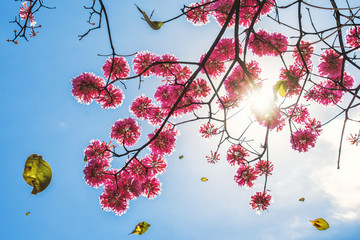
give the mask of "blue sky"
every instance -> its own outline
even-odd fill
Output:
[[[176,151],[167,157],[168,169],[160,178],[162,185],[162,194],[153,200],[142,197],[131,202],[126,214],[119,216],[101,209],[98,198],[102,190],[88,187],[83,180],[83,151],[92,139],[109,140],[109,129],[117,119],[129,116],[128,106],[135,97],[143,93],[152,96],[151,89],[160,84],[162,80],[148,78],[139,91],[137,82],[127,84],[124,105],[118,109],[104,110],[95,103],[84,105],[78,103],[71,94],[71,79],[84,71],[102,75],[101,67],[106,59],[96,54],[109,54],[110,50],[105,28],[95,31],[80,42],[77,36],[87,31],[88,12],[82,6],[90,1],[49,1],[45,4],[56,6],[55,10],[41,10],[35,19],[42,27],[38,36],[28,42],[21,40],[19,45],[7,43],[15,26],[8,23],[18,12],[21,2],[5,1],[0,11],[0,76],[1,132],[0,145],[3,169],[0,179],[3,184],[0,202],[0,235],[2,239],[144,239],[206,239],[210,240],[221,239],[356,239],[360,234],[360,214],[359,147],[344,145],[341,169],[336,169],[337,152],[341,121],[334,121],[326,127],[315,148],[301,155],[291,149],[288,133],[272,134],[270,138],[270,155],[275,167],[274,173],[267,183],[275,200],[267,212],[257,215],[248,205],[250,196],[262,188],[262,181],[253,189],[239,188],[232,179],[236,169],[230,167],[223,158],[217,165],[207,164],[205,157],[212,148],[212,142],[201,139],[197,132],[199,124],[195,123],[181,128]],[[218,24],[212,19],[211,23],[203,27],[194,27],[183,18],[165,25],[162,29],[156,32],[149,29],[132,2],[108,2],[108,7],[115,46],[118,54],[128,54],[143,50],[150,50],[157,54],[172,53],[181,59],[197,61],[202,53],[208,49],[219,29]],[[31,189],[21,177],[26,158],[34,153],[40,154],[52,167],[53,179],[48,189],[36,196],[30,195]],[[184,1],[165,1],[155,0],[136,3],[148,12],[156,8],[153,18],[169,19],[179,13]],[[141,220],[151,223],[149,231],[143,236],[127,235]],[[330,229],[322,232],[315,229],[308,220],[323,217],[330,223]],[[333,107],[325,111],[315,104],[313,113],[324,119],[337,112]],[[264,74],[271,78],[272,65],[264,67]],[[113,160],[114,165],[121,166],[122,160]],[[209,178],[208,182],[199,181],[202,176]],[[357,131],[358,126],[349,126],[349,130]],[[305,197],[305,202],[298,202],[299,197]],[[276,64],[270,58],[263,60]],[[277,27],[270,27],[270,31],[276,31]],[[183,159],[178,159],[178,155],[184,155]],[[30,210],[30,216],[24,215]]]

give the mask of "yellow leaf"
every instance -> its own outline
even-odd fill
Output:
[[[300,198],[299,201],[304,202],[305,200],[305,198]]]
[[[139,223],[138,223],[133,231],[134,232],[132,232],[128,234],[133,234],[142,235],[143,234],[149,229],[150,225],[150,224],[144,221]]]
[[[205,182],[209,180],[205,177],[203,177],[202,176],[201,181]]]
[[[330,227],[326,220],[325,220],[322,218],[318,218],[312,221],[311,219],[310,221],[313,225],[315,227],[319,230],[323,231],[324,230],[328,229]]]
[[[30,212],[31,211],[26,212],[25,216],[26,215],[27,217],[30,213]]]
[[[181,155],[180,154],[179,159],[183,159],[184,157],[185,156]]]
[[[143,15],[144,19],[150,27],[154,30],[158,30],[162,27],[163,23],[162,21],[152,21],[144,11],[142,10],[135,4],[135,5],[137,8],[141,13]]]
[[[84,158],[84,159],[85,164],[88,160],[86,155]]]
[[[282,81],[282,82],[279,87],[279,91],[278,89],[279,94],[281,97],[285,97],[287,89],[287,85],[286,81]]]
[[[23,177],[26,182],[33,187],[31,194],[35,195],[40,192],[44,191],[47,188],[51,181],[52,177],[52,171],[50,166],[47,162],[43,160],[41,155],[33,154],[27,158],[27,159],[25,163],[25,169],[24,167]]]

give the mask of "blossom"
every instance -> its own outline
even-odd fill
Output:
[[[97,188],[104,183],[108,176],[106,173],[105,169],[109,167],[109,166],[108,162],[102,161],[98,161],[94,160],[89,162],[87,166],[86,165],[83,171],[83,172],[85,176],[84,177],[86,184],[92,187]]]
[[[280,126],[280,124],[281,126],[283,121],[282,116],[282,114],[279,107],[276,106],[274,102],[273,101],[270,107],[271,108],[266,111],[262,112],[252,108],[254,114],[256,118],[259,123],[260,124],[266,127],[267,127],[268,125],[271,130]]]
[[[302,75],[301,70],[297,65],[290,65],[288,69],[284,68],[281,69],[280,80],[284,81],[285,82],[286,90],[286,96],[289,97],[293,96],[294,95],[299,95],[300,91],[301,91],[301,87],[299,83],[299,81]]]
[[[137,142],[140,137],[141,133],[141,127],[137,124],[135,120],[129,117],[123,120],[121,119],[117,120],[111,128],[111,130],[110,137],[115,140],[121,145],[128,146],[133,146]]]
[[[258,80],[261,70],[259,67],[257,62],[253,60],[253,61],[250,62],[246,64],[246,71],[244,71],[242,67],[238,65],[234,68],[231,74],[225,79],[224,83],[225,89],[231,98],[241,98],[247,93],[248,93],[251,88],[252,83],[259,85],[260,83]]]
[[[160,155],[152,153],[147,155],[146,155],[142,162],[147,168],[147,169],[149,176],[157,176],[155,175],[160,174],[164,173],[167,166],[167,163],[164,157]]]
[[[269,176],[267,175],[272,175],[273,168],[274,168],[272,163],[270,161],[260,160],[255,164],[255,168],[258,173],[259,171],[260,176],[264,175]]]
[[[160,155],[169,154],[173,151],[175,147],[176,137],[178,133],[175,128],[171,127],[171,125],[168,125],[162,129],[160,133],[159,131],[158,133],[159,129],[157,129],[152,133],[148,135],[148,140],[154,139],[153,140],[149,145],[149,147],[153,153]],[[154,136],[157,135],[156,137]]]
[[[128,163],[125,170],[132,178],[135,178],[141,182],[143,182],[151,176],[148,171],[147,167],[143,164],[144,163],[136,158],[134,159],[129,159],[130,163]]]
[[[119,107],[122,103],[124,98],[124,95],[121,89],[118,87],[111,84],[106,87],[106,89],[105,89],[100,92],[100,96],[96,98],[97,103],[101,105],[101,107],[106,108],[104,109],[111,108],[115,108]]]
[[[334,79],[338,78],[341,74],[342,66],[342,57],[332,49],[327,49],[323,54],[322,52],[321,57],[320,59],[321,63],[318,66],[319,72],[321,76],[330,77],[328,78]]]
[[[100,89],[104,87],[105,87],[105,81],[103,78],[96,76],[92,73],[83,72],[78,76],[72,79],[71,80],[73,89],[71,90],[72,94],[80,103],[89,104],[93,101],[93,99],[99,96]]]
[[[199,78],[195,80],[194,80],[191,85],[190,90],[190,95],[194,97],[195,98],[201,98],[205,97],[209,94],[211,90],[206,81],[207,80],[201,79],[203,78]]]
[[[105,77],[108,78],[110,77],[110,80],[125,78],[129,76],[130,69],[127,60],[123,57],[111,57],[113,58],[108,58],[105,62],[102,68]],[[110,72],[111,72],[111,76],[110,76]]]
[[[205,124],[204,124],[200,127],[199,131],[202,135],[202,137],[207,138],[209,138],[214,135],[218,134],[218,128],[215,128],[215,126],[209,122]]]
[[[223,110],[225,107],[225,109],[229,109],[233,108],[238,107],[238,104],[240,101],[241,100],[240,97],[233,96],[227,95],[226,96],[222,96],[217,102],[219,104],[219,108]]]
[[[217,44],[212,55],[213,55],[218,59],[221,61],[233,60],[235,57],[235,43],[234,38],[222,38]],[[243,53],[242,52],[242,49],[240,43],[239,44],[239,54]]]
[[[301,41],[299,45],[299,47],[295,47],[294,50],[295,50],[292,55],[295,60],[295,64],[299,66],[303,66],[304,64],[304,60],[306,65],[310,65],[311,64],[311,60],[310,59],[312,54],[314,50],[314,46],[309,42],[305,41]]]
[[[257,177],[258,173],[257,170],[252,167],[249,165],[241,164],[237,171],[236,175],[234,177],[235,182],[241,187],[247,185],[247,187],[251,187],[255,184],[253,182],[257,179],[258,175]]]
[[[155,107],[150,110],[148,117],[149,122],[153,125],[157,125],[161,124],[163,120],[166,116],[166,111],[163,110],[159,108]]]
[[[112,154],[109,150],[115,145],[111,145],[111,143],[110,141],[107,145],[104,141],[102,142],[99,140],[91,140],[91,144],[87,146],[88,147],[84,150],[84,154],[86,158],[87,158],[89,162],[93,160],[98,161],[110,162],[112,158]]]
[[[144,182],[142,188],[143,186],[144,193],[143,191],[143,195],[150,199],[152,199],[154,198],[161,193],[161,183],[158,179],[154,177],[154,178],[149,179]]]
[[[247,150],[240,145],[233,145],[228,149],[227,154],[227,160],[231,166],[240,165],[244,164],[246,161],[246,159],[245,158],[249,156],[249,154]]]
[[[186,9],[186,16],[187,20],[191,22],[195,25],[200,26],[208,23],[209,21],[209,5],[200,6],[202,5],[209,2],[209,0],[203,1],[205,0],[201,0],[201,2],[199,3],[193,3],[188,6],[190,7]]]
[[[31,7],[32,9],[31,2],[29,8],[27,6],[27,1],[26,1],[22,3],[23,5],[23,7],[20,7],[19,15],[22,20],[23,18],[23,20],[28,18],[30,22],[30,26],[33,27],[37,24],[36,23],[34,19],[34,17],[31,11],[30,10]]]
[[[118,215],[122,215],[127,211],[129,203],[129,199],[126,196],[122,189],[118,188],[116,184],[107,184],[102,194],[100,195],[99,199],[103,210],[116,212],[115,213]]]
[[[288,42],[287,37],[286,37],[280,33],[273,33],[271,34],[262,29],[255,33],[254,33],[250,36],[249,41],[249,47],[252,51],[255,54],[261,57],[262,56],[266,55],[271,56],[279,56],[283,51],[284,53],[287,49]]]
[[[146,77],[150,76],[153,72],[153,68],[149,66],[155,62],[155,54],[152,53],[147,51],[143,51],[136,54],[132,62],[133,62],[133,66],[134,72],[137,74],[141,74],[142,72],[142,76]]]
[[[358,26],[354,27],[351,27],[351,28],[347,30],[346,39],[346,43],[350,46],[354,48],[356,48],[360,46],[360,27]]]
[[[313,132],[318,136],[319,136],[322,130],[321,127],[322,126],[320,121],[318,121],[314,118],[312,119],[308,118],[306,123],[305,124],[305,128]]]
[[[262,192],[256,192],[251,198],[250,205],[253,209],[257,209],[257,213],[260,214],[260,210],[266,210],[269,205],[270,205],[271,197],[266,191]]]
[[[136,116],[137,118],[144,119],[148,119],[150,114],[152,110],[155,106],[152,102],[150,98],[142,95],[135,99],[130,107],[130,112]]]
[[[167,53],[161,56],[156,56],[155,58],[155,62],[161,64],[157,64],[152,67],[154,74],[159,77],[169,77],[174,76],[174,72],[179,68],[180,68],[180,64],[176,62],[178,62],[178,58],[177,58],[173,55]]]
[[[300,124],[305,122],[305,121],[309,119],[309,113],[307,108],[302,105],[295,107],[288,110],[289,117],[290,116],[292,115],[291,121],[292,119],[295,122]]]
[[[205,64],[205,67],[200,71],[205,74],[205,70],[203,69],[206,69],[206,71],[209,75],[211,77],[217,78],[220,74],[225,72],[225,66],[224,62],[217,58],[216,55],[211,54]],[[199,62],[203,62],[203,60],[206,54],[202,55]]]
[[[212,163],[213,164],[220,160],[219,156],[221,155],[216,152],[214,154],[212,150],[210,156],[206,156],[208,163]]]
[[[311,148],[315,146],[315,143],[317,138],[317,134],[312,131],[313,130],[307,129],[299,129],[293,133],[290,140],[292,145],[292,148],[300,152],[306,152]]]
[[[346,139],[353,145],[359,146],[358,145],[360,142],[360,130],[358,134],[351,134],[349,135],[351,136]]]
[[[219,25],[223,26],[227,19],[231,9],[234,3],[234,0],[219,0],[211,4],[210,9],[211,13],[216,19],[219,24]],[[233,16],[229,23],[229,27],[230,26],[234,25],[235,21],[235,19]]]

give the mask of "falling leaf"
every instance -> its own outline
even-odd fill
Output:
[[[324,230],[328,229],[330,227],[326,220],[325,220],[322,218],[318,218],[312,221],[311,219],[310,221],[313,225],[315,227],[319,230],[323,231]]]
[[[202,177],[201,180],[203,182],[205,182],[209,180],[205,177]]]
[[[305,200],[305,198],[300,198],[299,201],[304,202]]]
[[[84,158],[84,159],[85,164],[88,160],[86,155]]]
[[[180,155],[179,158],[179,159],[183,159],[184,157],[184,155]]]
[[[133,234],[142,235],[143,234],[149,229],[150,225],[150,224],[144,221],[139,223],[138,223],[133,231],[134,232],[132,232],[128,234]]]
[[[24,214],[27,216],[30,214],[30,211],[29,211]]]
[[[25,169],[24,167],[23,177],[26,182],[33,187],[31,194],[35,195],[40,192],[44,191],[47,188],[51,181],[52,177],[52,171],[50,165],[44,160],[43,160],[41,155],[33,154],[32,153],[27,159],[25,163]]]

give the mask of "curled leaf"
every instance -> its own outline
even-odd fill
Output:
[[[324,230],[328,229],[330,227],[326,220],[325,220],[322,218],[318,218],[312,221],[311,219],[310,221],[313,225],[315,227],[319,230],[323,231]]]
[[[305,198],[300,198],[299,201],[304,202],[305,200]]]
[[[183,159],[184,157],[184,155],[180,155],[179,158],[179,159]]]
[[[209,180],[205,177],[202,177],[200,180],[203,182],[205,182]]]
[[[24,214],[27,216],[30,214],[30,211],[29,211]]]
[[[128,234],[133,234],[142,235],[143,234],[149,229],[150,225],[150,224],[144,221],[139,223],[138,223],[133,231],[134,232],[132,232]]]
[[[25,163],[25,169],[24,167],[23,177],[26,182],[33,187],[31,194],[35,195],[40,192],[44,191],[47,188],[51,181],[52,177],[52,171],[50,165],[44,160],[43,160],[41,155],[33,154],[32,153],[27,159]]]

